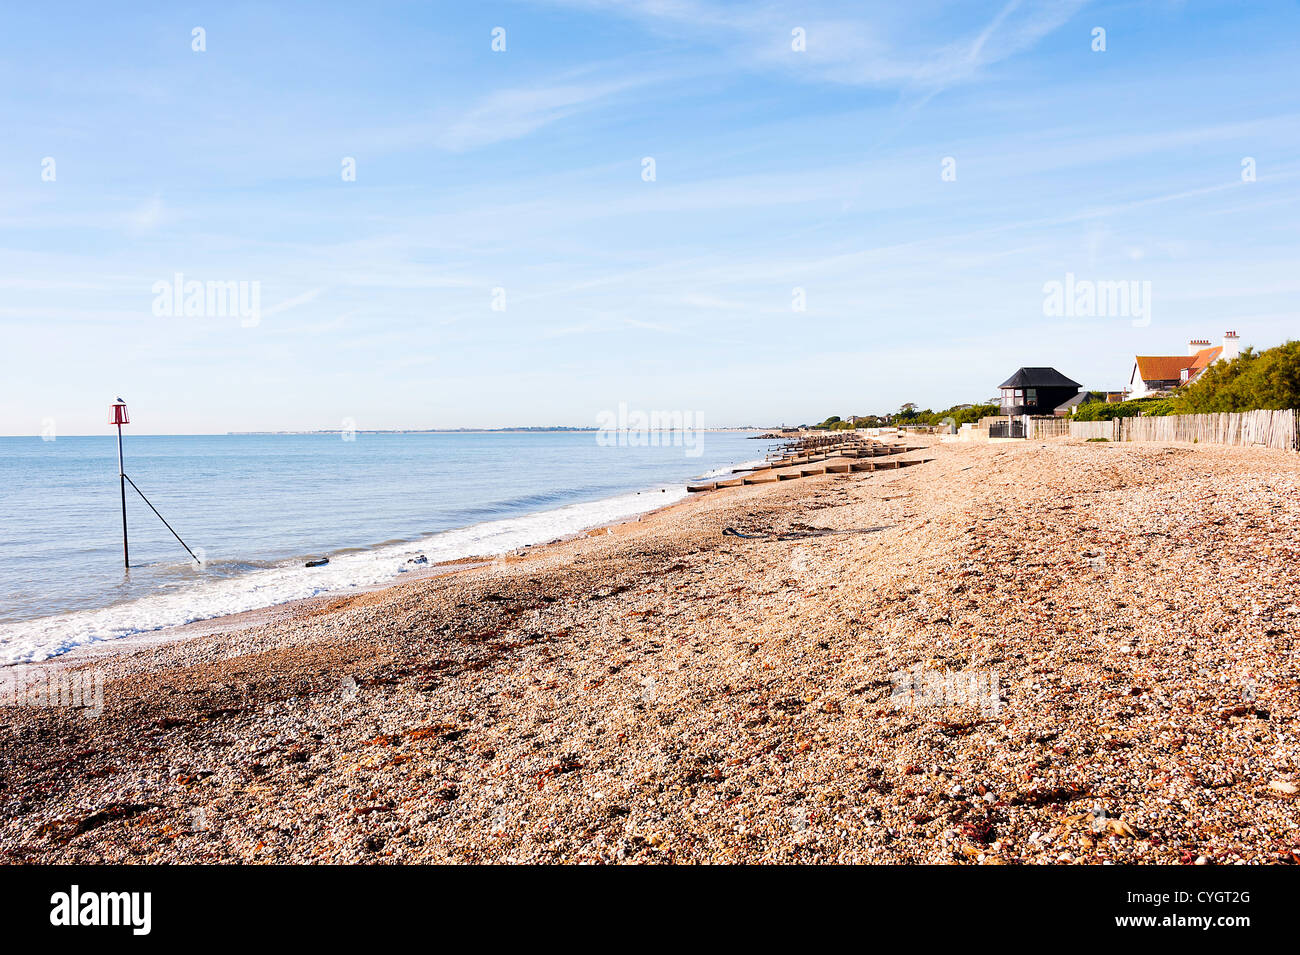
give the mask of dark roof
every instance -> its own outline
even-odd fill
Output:
[[[998,387],[1003,388],[1018,388],[1033,387],[1037,388],[1068,387],[1081,388],[1080,384],[1067,378],[1055,369],[1050,367],[1023,367]]]

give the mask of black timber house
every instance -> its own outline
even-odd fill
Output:
[[[1036,415],[1051,416],[1060,405],[1077,395],[1081,388],[1080,384],[1068,378],[1052,367],[1023,367],[1000,385],[1000,413],[1004,415]]]

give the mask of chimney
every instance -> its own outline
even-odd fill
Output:
[[[1239,336],[1235,331],[1229,331],[1225,333],[1223,340],[1223,348],[1220,357],[1223,360],[1231,360],[1239,356],[1240,351]]]
[[[1190,356],[1195,354],[1200,350],[1211,346],[1209,340],[1199,339],[1194,339],[1189,341],[1187,354]]]

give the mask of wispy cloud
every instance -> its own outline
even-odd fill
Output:
[[[983,399],[1014,363],[1051,364],[1098,388],[1125,380],[1133,351],[1155,352],[1224,323],[1260,346],[1293,332],[1300,143],[1290,45],[1300,14],[1249,5],[1110,4],[1094,13],[1077,0],[909,0],[905,3],[749,0],[541,0],[502,8],[511,49],[493,54],[482,12],[472,5],[413,6],[401,16],[323,18],[304,34],[298,17],[232,8],[220,43],[198,56],[130,9],[93,19],[96,57],[68,47],[66,34],[34,17],[0,73],[14,80],[10,149],[2,150],[0,362],[18,404],[15,428],[59,410],[60,432],[102,430],[101,399],[109,377],[172,388],[167,431],[317,427],[322,380],[331,401],[381,426],[421,425],[433,417],[458,424],[577,423],[596,394],[640,394],[649,407],[697,401],[713,421],[821,419],[829,413]],[[1153,280],[1157,319],[1148,330],[1044,321],[1041,286],[1065,273]],[[250,330],[231,320],[153,316],[151,284],[179,272],[205,280],[256,279],[276,318]],[[256,409],[235,422],[218,392],[202,395],[193,383],[225,381],[233,367],[253,382]],[[131,95],[119,79],[165,92],[187,121],[157,137],[158,99]],[[804,372],[799,389],[753,390],[755,369],[781,366]],[[1091,53],[1090,29],[1106,25],[1112,51]],[[39,157],[58,157],[58,181],[40,179]],[[340,179],[340,158],[357,157],[357,180]],[[658,179],[642,179],[641,157],[656,157]],[[791,50],[793,28],[806,30],[807,51]],[[952,156],[958,176],[941,180],[941,160]],[[509,308],[491,308],[499,286]]]
[[[1075,16],[1089,0],[1009,0],[980,28],[956,39],[942,32],[943,25],[971,8],[968,0],[937,5],[915,4],[810,3],[793,11],[778,4],[728,4],[689,0],[545,0],[552,3],[630,16],[652,29],[713,40],[724,54],[749,65],[781,68],[820,81],[908,90],[928,94],[977,77],[985,68],[1028,49]],[[793,29],[803,29],[807,48],[796,54],[792,49]]]
[[[154,196],[128,213],[126,219],[130,231],[137,233],[149,232],[157,228],[167,220],[168,216],[167,211],[160,196]]]
[[[536,88],[516,88],[491,93],[435,133],[433,142],[441,148],[457,152],[465,151],[504,141],[522,138],[546,126],[607,103],[618,94],[644,84],[646,79],[628,79],[619,81],[563,84]]]
[[[267,317],[283,313],[315,300],[324,289],[316,288],[295,296],[262,310],[262,316]]]

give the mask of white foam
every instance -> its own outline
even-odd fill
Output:
[[[688,492],[678,484],[474,525],[437,534],[416,542],[387,545],[372,550],[333,557],[327,566],[306,569],[300,560],[231,577],[203,581],[179,591],[148,596],[106,608],[39,618],[10,625],[0,632],[0,663],[38,662],[60,655],[77,647],[324,594],[384,583],[411,569],[407,561],[416,554],[425,554],[430,564],[458,558],[501,554],[527,545],[546,542],[599,525],[620,521],[682,499]]]

